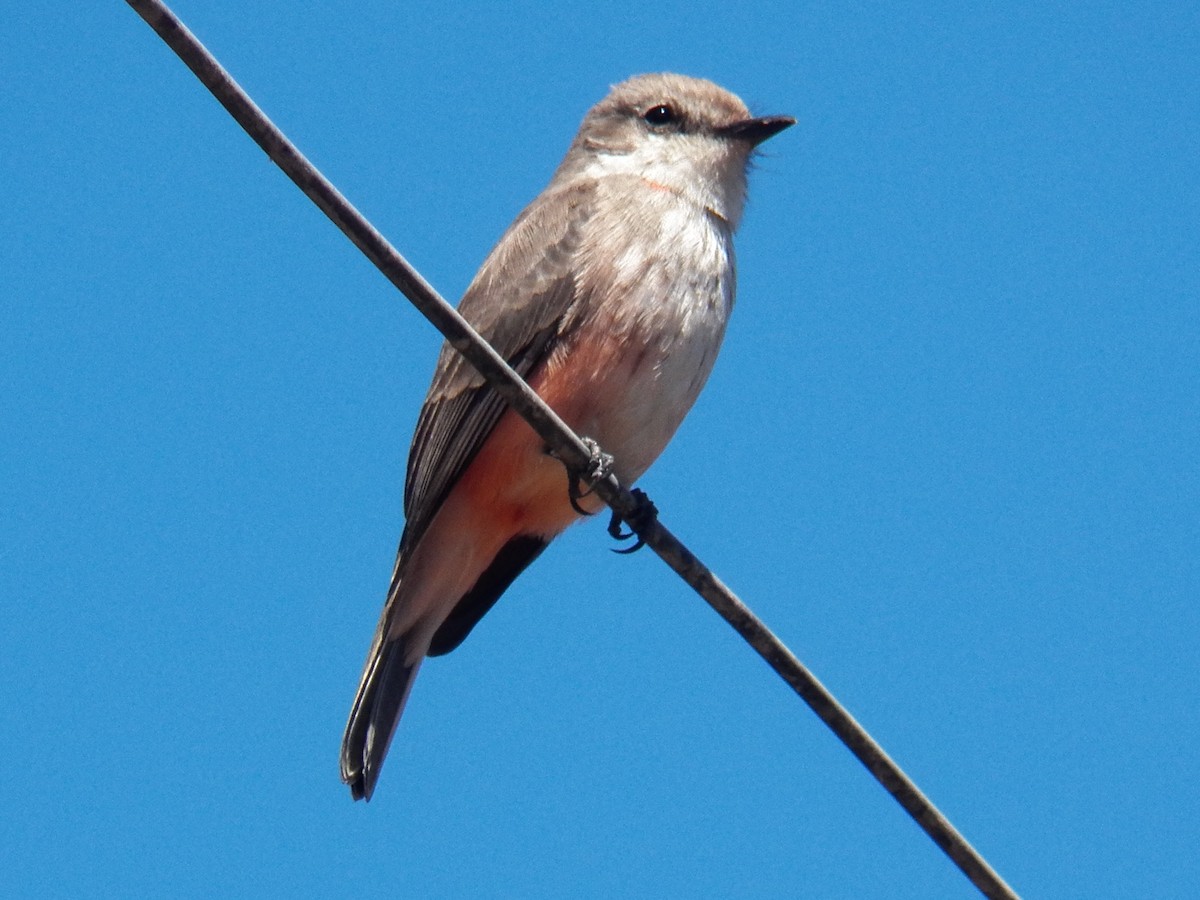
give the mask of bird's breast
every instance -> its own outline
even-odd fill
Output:
[[[616,459],[618,475],[626,482],[638,477],[660,454],[695,401],[712,370],[734,300],[735,278],[731,239],[728,228],[696,206],[667,195],[661,204],[635,205],[625,213],[642,212],[642,218],[619,221],[593,235],[597,244],[584,247],[581,290],[584,306],[578,327],[552,356],[536,387],[574,429],[597,440]]]

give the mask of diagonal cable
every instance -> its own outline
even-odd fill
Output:
[[[591,461],[591,451],[472,328],[301,153],[265,115],[200,42],[160,0],[127,0],[276,164],[485,377],[510,406],[527,421],[572,473],[586,473]],[[594,490],[618,515],[628,518],[639,537],[726,620],[792,688],[985,896],[1015,900],[1017,895],[826,688],[756,616],[655,517],[638,517],[639,502],[610,475],[594,484]]]

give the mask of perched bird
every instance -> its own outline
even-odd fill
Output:
[[[735,298],[733,237],[744,207],[749,159],[757,145],[795,122],[786,116],[752,117],[742,100],[708,81],[671,74],[637,76],[617,85],[588,114],[548,186],[513,222],[482,265],[458,309],[576,433],[594,439],[613,459],[612,472],[628,486],[658,457],[699,394],[715,361]],[[564,468],[527,424],[508,408],[456,350],[442,348],[411,446],[404,499],[406,522],[386,601],[347,724],[341,752],[341,774],[356,799],[372,796],[388,748],[421,662],[455,649],[512,582],[579,514]],[[601,504],[590,496],[582,501],[595,511]]]

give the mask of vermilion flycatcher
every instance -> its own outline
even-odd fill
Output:
[[[732,237],[744,207],[748,161],[756,145],[795,122],[783,116],[753,118],[740,98],[707,81],[668,74],[638,76],[616,86],[590,111],[549,185],[515,220],[483,264],[458,309],[576,433],[590,437],[615,459],[612,469],[622,484],[632,484],[660,454],[701,391],[718,353],[736,291]],[[442,349],[411,447],[404,500],[407,519],[386,602],[347,725],[341,752],[341,774],[356,799],[370,796],[422,659],[452,651],[550,540],[578,518],[563,468],[529,426],[506,406],[457,352],[447,345]]]

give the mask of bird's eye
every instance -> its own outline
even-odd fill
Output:
[[[664,104],[653,106],[643,114],[642,118],[653,126],[661,126],[677,121],[677,115],[675,111],[671,106]]]

